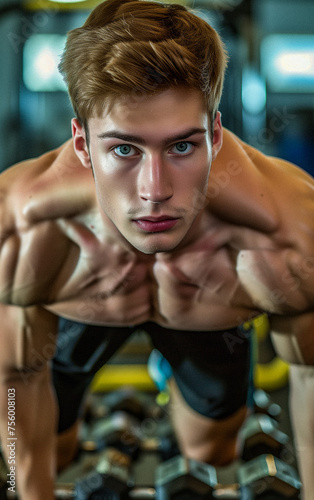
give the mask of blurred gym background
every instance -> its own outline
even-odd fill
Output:
[[[230,57],[221,106],[223,124],[244,140],[262,151],[291,161],[314,175],[314,0],[179,0],[194,8],[217,29],[226,44]],[[0,0],[0,172],[19,161],[39,155],[61,144],[71,136],[70,121],[73,114],[63,81],[57,70],[57,65],[64,46],[66,32],[82,24],[91,11],[101,0],[62,1],[44,0]]]
[[[215,27],[225,42],[230,56],[221,106],[223,124],[245,141],[266,153],[288,159],[314,176],[314,0],[178,0],[192,7]],[[19,161],[39,155],[62,144],[71,136],[70,122],[73,112],[63,81],[57,70],[57,65],[64,46],[66,33],[73,28],[81,26],[89,13],[102,0],[0,0],[0,172]],[[285,386],[287,381],[287,369],[273,363],[262,374],[262,388],[269,389]],[[131,363],[145,362],[146,348],[145,341],[141,338],[131,354]],[[137,386],[147,382],[147,374],[143,366],[143,371],[136,371],[133,377]],[[260,349],[262,361],[268,363],[273,355],[268,349]],[[144,345],[144,355],[137,359],[136,355],[141,352],[140,347]],[[122,380],[120,368],[117,374],[117,381]],[[130,359],[123,359],[122,364],[129,364]],[[116,384],[115,371],[111,379]],[[129,369],[126,377],[132,378]]]
[[[313,174],[314,140],[314,1],[308,0],[179,0],[194,8],[218,30],[228,48],[230,59],[221,106],[223,124],[247,142],[265,152],[291,161]],[[70,120],[73,114],[63,83],[56,69],[67,31],[82,24],[89,13],[100,1],[96,0],[75,1],[29,0],[0,0],[0,171],[19,161],[38,155],[59,145],[70,137]]]
[[[267,154],[279,156],[296,164],[314,176],[314,0],[176,0],[194,8],[217,29],[226,44],[230,58],[221,106],[223,124],[245,141]],[[71,136],[70,122],[73,112],[63,82],[56,69],[65,41],[66,32],[82,24],[91,11],[101,0],[62,1],[44,0],[0,0],[0,172],[19,161],[39,155],[60,145]],[[150,389],[152,383],[144,366],[150,351],[147,339],[139,334],[113,361],[106,374],[106,390],[115,390],[123,382],[132,383],[140,390]],[[285,420],[284,430],[290,433],[287,403],[287,381],[288,369],[277,359],[272,363],[273,353],[267,339],[267,324],[262,323],[259,341],[266,343],[266,348],[259,349],[266,367],[260,375],[262,380],[261,387],[272,392],[274,398],[284,409]],[[94,390],[104,390],[103,379],[95,378]],[[122,370],[124,364],[127,371]]]

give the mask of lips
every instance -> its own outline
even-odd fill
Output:
[[[157,217],[146,217],[133,220],[143,231],[152,233],[156,232],[160,232],[168,230],[174,227],[178,221],[177,217],[176,219],[169,216],[161,216]]]

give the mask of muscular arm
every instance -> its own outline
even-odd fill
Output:
[[[73,244],[60,228],[58,220],[79,217],[95,206],[94,184],[91,173],[82,167],[73,150],[72,143],[68,142],[57,150],[46,154],[36,159],[23,162],[9,169],[0,176],[0,302],[16,305],[27,306],[32,304],[49,302],[52,282],[56,279],[59,273],[67,268],[68,274],[72,271],[69,266],[75,266],[76,257],[73,253]]]
[[[57,324],[57,317],[38,307],[24,308],[0,305],[1,331],[0,372],[1,376],[0,383],[0,435],[3,443],[8,443],[8,392],[15,395],[15,434],[16,440],[12,440],[15,461],[9,465],[15,466],[17,485],[21,500],[53,500],[54,473],[55,469],[54,458],[56,415],[56,407],[50,381],[49,359],[54,355]],[[3,446],[4,453],[9,454],[10,448]]]
[[[300,473],[303,485],[302,497],[306,500],[312,497],[314,489],[314,479],[313,475],[314,465],[314,401],[313,397],[314,391],[314,313],[309,313],[293,318],[273,318],[271,322],[273,341],[278,354],[286,360],[291,363],[290,372],[290,410],[296,448]]]
[[[65,281],[77,262],[78,247],[69,240],[60,227],[58,219],[83,214],[93,203],[93,180],[89,183],[86,177],[87,170],[80,166],[71,144],[67,143],[59,149],[36,159],[23,162],[9,169],[0,176],[0,315],[1,319],[0,336],[0,432],[2,441],[7,443],[8,403],[8,389],[14,389],[16,401],[16,464],[17,484],[21,500],[53,500],[56,410],[50,377],[49,362],[54,353],[57,328],[57,317],[41,307],[53,294],[56,280]],[[10,450],[4,446],[5,453]]]
[[[260,304],[264,303],[261,299],[262,294],[261,289],[265,286],[267,300],[272,302],[270,309],[265,306],[265,311],[276,311],[283,315],[286,308],[290,316],[273,316],[271,322],[274,344],[279,355],[291,364],[291,414],[302,479],[304,487],[304,499],[312,498],[314,489],[314,405],[313,401],[314,385],[314,229],[314,179],[300,169],[286,161],[266,156],[241,141],[230,132],[224,130],[224,145],[213,165],[210,179],[216,187],[216,197],[213,189],[208,193],[213,195],[210,203],[214,210],[220,217],[259,231],[268,236],[268,240],[262,241],[262,245],[241,252],[240,257],[249,254],[244,260],[244,269],[237,269],[242,272],[241,279],[251,296],[258,298]]]

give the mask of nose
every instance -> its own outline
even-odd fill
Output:
[[[150,155],[142,165],[138,180],[139,184],[139,194],[142,199],[154,203],[160,203],[169,199],[173,196],[173,188],[171,178],[170,165],[159,155]]]

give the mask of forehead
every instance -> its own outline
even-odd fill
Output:
[[[151,130],[156,134],[162,133],[163,131],[167,134],[174,129],[199,127],[208,128],[209,117],[202,93],[196,90],[181,88],[171,89],[155,95],[133,95],[120,97],[112,101],[105,106],[100,116],[90,118],[88,123],[91,133],[105,132],[109,129],[118,129],[130,133],[136,131],[140,133],[146,133]]]

